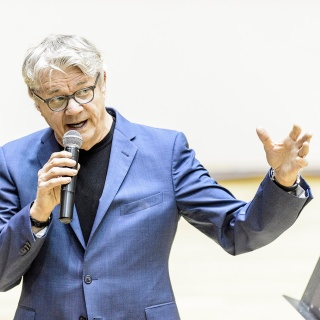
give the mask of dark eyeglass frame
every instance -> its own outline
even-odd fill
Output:
[[[72,97],[77,103],[82,104],[86,104],[90,102],[94,99],[94,91],[97,85],[98,80],[100,76],[100,72],[99,72],[96,78],[94,85],[82,88],[76,91],[72,94],[71,95],[67,95],[55,96],[47,99],[43,99],[32,90],[31,91],[36,97],[44,103],[46,103],[49,109],[54,112],[59,112],[65,110],[68,106],[69,101]],[[92,90],[93,94],[92,98],[88,101],[84,103],[82,102],[77,101],[76,94],[79,91],[86,90],[84,89],[88,89]],[[53,99],[55,99],[59,97],[63,97],[67,99],[67,103],[66,104],[63,108],[59,109],[52,109],[49,104],[49,102]]]

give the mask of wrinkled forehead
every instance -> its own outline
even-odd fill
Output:
[[[61,89],[68,87],[77,87],[85,85],[90,81],[91,77],[83,73],[80,69],[76,67],[72,67],[64,70],[62,69],[58,69],[52,68],[42,71],[39,76],[35,90],[38,92],[44,92],[51,93],[57,92]]]

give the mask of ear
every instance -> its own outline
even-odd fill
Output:
[[[107,74],[105,70],[103,72],[103,82],[101,86],[101,91],[104,95],[106,91],[106,88]]]
[[[28,94],[30,98],[34,100],[34,96],[32,91],[29,87],[28,90]],[[39,106],[36,102],[35,100],[34,103],[35,107],[41,114],[42,115],[41,111]]]
[[[33,94],[32,90],[28,87],[28,94],[30,98],[33,98]]]
[[[42,111],[41,110],[38,104],[36,103],[34,103],[35,108],[39,111],[42,117],[43,117]]]

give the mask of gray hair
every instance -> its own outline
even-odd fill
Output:
[[[30,89],[38,89],[40,86],[40,78],[42,73],[46,71],[52,72],[54,70],[58,70],[64,72],[68,68],[73,67],[77,67],[86,75],[92,77],[99,72],[103,71],[103,59],[100,53],[94,45],[84,38],[76,35],[62,35],[59,34],[47,36],[40,44],[29,49],[25,58],[22,69],[22,74],[25,82]]]

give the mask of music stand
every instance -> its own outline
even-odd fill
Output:
[[[320,257],[312,274],[300,301],[285,295],[284,296],[291,305],[307,320],[320,320]]]

